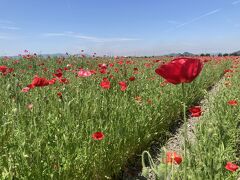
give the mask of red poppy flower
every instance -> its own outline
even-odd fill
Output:
[[[147,102],[148,104],[152,104],[152,100],[150,99],[148,99]]]
[[[64,70],[66,71],[70,70],[66,67],[64,67]]]
[[[104,76],[103,81],[109,81],[107,77],[105,77]]]
[[[114,77],[111,73],[109,76],[110,79],[113,79]]]
[[[185,83],[189,83],[193,81],[199,74],[201,71],[203,67],[203,62],[202,64],[201,60],[192,58],[186,58],[182,57],[184,58],[178,58],[174,59],[168,63],[160,65],[155,71],[157,74],[161,76],[169,82],[173,84]]]
[[[117,74],[119,71],[119,69],[118,68],[114,68],[114,70]]]
[[[8,68],[7,71],[8,73],[12,73],[14,70],[14,68]]]
[[[104,68],[103,68],[98,71],[102,74],[106,74],[107,72],[108,71]]]
[[[239,166],[230,162],[227,162],[226,166],[224,167],[228,170],[233,172],[238,170],[237,169],[239,168]]]
[[[133,76],[129,78],[130,81],[134,81],[136,78]]]
[[[77,73],[79,77],[88,77],[92,75],[92,74],[89,70],[79,69],[81,70]]]
[[[94,70],[90,70],[91,74],[96,74],[96,71]]]
[[[58,92],[57,95],[60,97],[62,97],[62,92]]]
[[[117,63],[120,65],[124,64],[123,63],[123,61],[118,61]]]
[[[230,69],[226,69],[225,71],[224,69],[224,73],[232,72],[234,71]]]
[[[113,67],[114,65],[115,64],[111,63],[110,62],[109,67]]]
[[[62,72],[59,72],[52,75],[54,76],[61,79],[63,75]]]
[[[15,60],[14,62],[13,60],[13,64],[17,64],[21,62],[19,60]]]
[[[110,87],[110,81],[108,79],[104,79],[100,84],[100,86],[104,89],[110,89],[111,85]]]
[[[33,89],[35,86],[32,84],[30,84],[26,86],[30,89]]]
[[[151,68],[152,65],[150,63],[146,63],[143,65],[147,68]]]
[[[127,88],[127,83],[123,81],[121,81],[120,83],[119,81],[120,88],[121,86],[121,91],[125,91]]]
[[[201,107],[199,106],[196,106],[192,107],[188,110],[191,112],[191,116],[193,117],[197,117],[201,116],[202,110],[201,112]]]
[[[28,104],[27,107],[30,111],[33,107],[33,104]]]
[[[166,160],[165,158],[164,162],[169,163],[173,163],[180,164],[182,161],[182,157],[175,152],[167,152],[166,155]]]
[[[31,59],[33,56],[29,54],[22,57],[26,59]]]
[[[238,102],[235,100],[229,100],[228,103],[229,105],[234,106],[238,105]]]
[[[68,84],[69,82],[70,81],[66,78],[63,78],[59,79],[59,82],[64,84]]]
[[[101,132],[96,132],[92,134],[92,138],[95,140],[102,140],[104,138],[104,134]]]
[[[21,92],[25,92],[25,93],[29,91],[31,89],[28,87],[24,87],[21,91]]]
[[[54,78],[48,81],[49,83],[49,85],[55,84],[56,80],[56,78]]]
[[[8,67],[6,66],[0,66],[0,72],[5,73],[7,71]]]
[[[35,87],[41,87],[49,85],[49,81],[47,79],[36,76],[35,76],[31,84]]]
[[[104,69],[108,68],[107,67],[107,64],[103,64],[105,63],[101,64],[98,64],[99,68]]]
[[[58,73],[62,73],[62,69],[60,68],[55,71]]]

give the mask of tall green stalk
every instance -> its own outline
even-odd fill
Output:
[[[187,150],[186,146],[188,137],[187,136],[187,125],[186,110],[186,94],[184,86],[184,83],[182,83],[182,91],[183,97],[182,101],[183,105],[183,110],[184,126],[184,133],[183,131],[184,135],[183,133],[184,137],[184,165],[185,163],[184,168],[184,179],[188,179],[186,177],[186,166],[187,168],[186,164],[187,154]]]

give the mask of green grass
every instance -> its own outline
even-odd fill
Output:
[[[70,57],[64,60],[35,58],[31,61],[21,59],[19,64],[13,64],[11,60],[6,61],[0,60],[0,64],[15,68],[14,72],[5,76],[0,75],[0,81],[1,85],[0,94],[1,99],[0,108],[0,176],[5,179],[105,179],[119,173],[126,163],[132,156],[146,148],[155,137],[166,135],[170,125],[182,114],[181,103],[181,87],[168,84],[162,88],[160,84],[163,80],[154,71],[158,64],[151,59],[125,59],[123,66],[112,59],[86,59]],[[203,97],[205,90],[219,80],[224,70],[229,67],[229,61],[212,60],[206,63],[200,76],[192,83],[187,85],[186,89],[188,94],[187,105],[194,103]],[[59,68],[63,68],[72,63],[73,67],[68,71],[63,71],[63,76],[70,80],[70,84],[56,84],[40,88],[36,87],[27,93],[22,93],[21,89],[32,82],[33,77],[36,73],[41,77],[52,78],[52,73]],[[109,74],[102,74],[98,73],[87,78],[76,78],[72,70],[82,67],[97,70],[97,63],[114,63],[114,67],[108,68]],[[111,73],[114,77],[111,81],[111,88],[107,90],[102,89],[99,85],[103,77],[108,77]],[[91,135],[97,131],[102,131],[106,137],[100,141],[92,140]],[[128,81],[128,89],[124,92],[120,91],[118,81]],[[136,81],[129,82],[128,77],[135,75]],[[133,68],[139,68],[138,74],[133,74]],[[28,103],[34,105],[31,110],[27,108]],[[62,92],[62,99],[57,96],[57,92]],[[137,96],[141,97],[141,102],[134,100]],[[114,68],[119,68],[119,73],[114,72]],[[133,64],[125,64],[127,60]],[[151,64],[148,69],[146,63]],[[31,64],[32,68],[28,69]]]

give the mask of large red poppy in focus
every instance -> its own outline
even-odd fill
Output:
[[[169,82],[173,84],[188,83],[192,82],[199,74],[201,71],[203,67],[203,63],[199,59],[191,58],[182,57],[174,59],[168,63],[161,65],[155,70],[156,73],[161,76]]]

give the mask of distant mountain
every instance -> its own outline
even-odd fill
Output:
[[[233,53],[231,53],[231,55],[238,56],[240,56],[240,50],[238,51],[237,51]]]
[[[43,54],[37,55],[45,58],[50,57],[61,57],[59,56],[64,57],[66,57],[68,55],[61,53],[57,53],[53,54]]]
[[[178,56],[194,56],[196,55],[188,52],[183,52],[185,53],[173,53],[166,55],[169,56],[175,56],[173,57]]]
[[[182,53],[183,56],[195,56],[195,54],[187,52]]]
[[[169,53],[171,54],[167,54],[167,56],[180,56],[182,54],[180,53]]]

